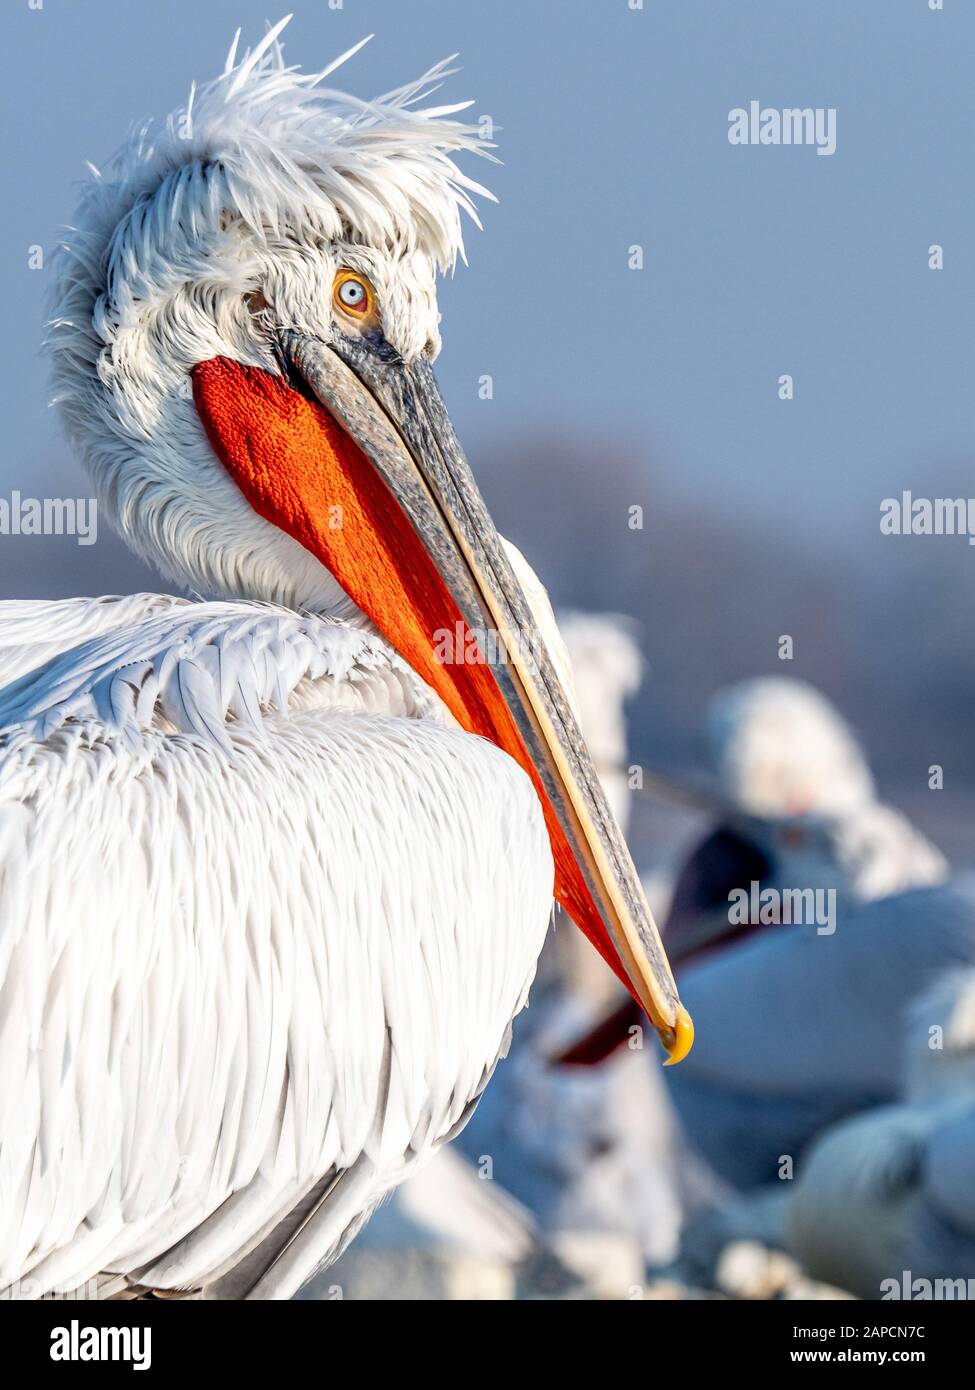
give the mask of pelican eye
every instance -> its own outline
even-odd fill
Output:
[[[338,307],[347,313],[357,317],[363,317],[370,312],[372,304],[372,293],[367,281],[353,272],[345,271],[337,275],[333,288],[333,298]]]

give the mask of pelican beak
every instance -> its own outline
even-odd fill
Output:
[[[315,554],[411,667],[438,693],[462,727],[489,738],[515,758],[532,779],[543,806],[555,860],[555,896],[608,962],[650,1018],[672,1063],[687,1055],[694,1029],[682,1005],[646,898],[533,615],[459,446],[426,357],[410,364],[359,339],[332,343],[288,330],[280,338],[292,383],[221,357],[201,364],[194,371],[194,398],[212,445],[253,506]]]

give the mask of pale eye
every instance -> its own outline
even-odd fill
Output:
[[[363,279],[351,273],[344,273],[338,278],[333,291],[337,304],[347,312],[361,316],[368,312],[370,305],[370,294],[369,287]]]
[[[356,281],[346,281],[339,291],[340,300],[348,307],[357,307],[365,301],[366,294],[363,286]]]

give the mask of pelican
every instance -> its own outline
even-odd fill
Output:
[[[791,1046],[768,1051],[747,1025],[720,1052],[699,1048],[693,1075],[668,1086],[684,1126],[721,1177],[741,1189],[775,1179],[781,1154],[798,1154],[831,1119],[893,1097],[897,1087],[896,1047],[891,1035],[897,1014],[936,971],[966,957],[970,941],[967,915],[949,886],[945,858],[902,814],[878,801],[867,760],[845,720],[820,692],[800,680],[764,677],[729,687],[711,702],[709,729],[717,782],[734,813],[691,855],[678,880],[666,926],[666,941],[677,958],[686,961],[685,985],[714,1029],[731,1002],[742,1008],[735,984],[747,978],[746,995],[767,1000],[767,1013],[780,1009]],[[731,923],[728,891],[748,888],[752,880],[776,889],[835,892],[833,930],[768,922]],[[859,1005],[842,1016],[842,1001],[850,1001],[857,972],[869,970],[870,986],[861,990]],[[884,954],[885,966],[867,965],[870,950]]]
[[[943,855],[903,814],[878,800],[872,772],[852,729],[822,693],[802,680],[783,677],[763,677],[744,681],[720,691],[712,700],[707,719],[712,761],[723,801],[732,810],[733,829],[766,859],[773,876],[780,884],[831,885],[855,902],[863,902],[946,881],[948,870]]]
[[[463,1127],[506,1047],[512,1019],[526,1002],[554,895],[647,1011],[672,1061],[688,1051],[692,1033],[628,853],[597,782],[559,672],[565,663],[544,591],[519,554],[499,541],[449,423],[431,368],[440,346],[435,278],[463,255],[461,216],[483,192],[451,156],[487,151],[455,106],[423,105],[450,65],[369,103],[332,90],[327,79],[351,52],[315,75],[284,64],[280,22],[242,56],[236,38],[222,73],[164,123],[141,126],[102,173],[93,167],[60,256],[49,344],[57,404],[106,514],[131,546],[192,598],[165,595],[4,605],[0,617],[0,895],[0,1287],[16,1298],[82,1288],[88,1295],[288,1298],[345,1247],[385,1195]]]
[[[917,999],[902,1022],[907,1038],[904,1072],[897,1102],[841,1123],[818,1139],[805,1162],[786,1212],[786,1233],[790,1246],[812,1275],[824,1277],[864,1298],[972,1298],[975,1294],[975,1195],[971,1178],[975,1161],[975,968],[970,964],[947,971]]]
[[[680,867],[665,924],[664,938],[673,959],[680,962],[683,997],[697,1020],[708,1020],[688,1065],[665,1079],[686,1148],[706,1162],[703,1212],[686,1211],[681,1260],[692,1283],[711,1278],[720,1247],[742,1238],[785,1248],[791,1187],[781,1176],[787,1158],[799,1173],[818,1134],[848,1117],[864,1115],[898,1100],[902,1077],[901,1017],[938,976],[972,961],[975,950],[970,897],[948,882],[944,857],[902,814],[878,801],[867,761],[846,721],[820,693],[801,681],[763,677],[719,691],[708,711],[716,824]],[[729,914],[729,893],[755,882],[766,888],[836,891],[835,932],[820,934],[811,924],[787,926],[776,920],[738,925]],[[628,1001],[562,1054],[571,1064],[599,1061],[618,1045],[635,1019]],[[803,1206],[812,1233],[825,1199]],[[808,1261],[812,1274],[831,1277],[826,1259]],[[751,1026],[758,1009],[762,1015],[762,1029]]]
[[[828,700],[807,682],[785,677],[759,677],[724,688],[711,700],[707,719],[710,765],[707,783],[686,787],[656,773],[649,775],[650,791],[683,800],[713,816],[714,826],[692,850],[677,870],[665,918],[665,937],[672,957],[694,969],[705,954],[733,951],[757,931],[758,923],[737,923],[729,912],[729,894],[756,882],[764,889],[834,891],[842,910],[923,887],[944,885],[949,871],[943,855],[903,814],[878,800],[870,768],[852,730]],[[584,1065],[600,1060],[623,1040],[636,1015],[629,1001],[566,1052],[563,1060]],[[688,1083],[693,1066],[684,1069],[680,1085]]]

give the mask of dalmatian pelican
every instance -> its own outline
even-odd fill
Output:
[[[907,1038],[900,1090],[895,1102],[846,1120],[819,1136],[800,1174],[786,1212],[787,1242],[813,1276],[826,1278],[864,1298],[970,1299],[975,1285],[975,1193],[971,1177],[975,1163],[975,970],[969,960],[938,977],[912,1004],[901,1022]],[[968,876],[957,887],[971,914],[973,885]]]
[[[487,151],[453,106],[424,105],[449,65],[372,102],[330,89],[332,70],[306,75],[283,61],[280,22],[241,57],[236,39],[222,73],[165,122],[138,128],[103,172],[92,168],[59,258],[49,344],[57,405],[105,512],[133,548],[192,598],[158,595],[2,605],[0,725],[0,1288],[19,1298],[78,1288],[95,1295],[287,1298],[343,1249],[386,1194],[464,1125],[501,1055],[531,982],[556,898],[646,1010],[673,1062],[690,1048],[691,1030],[625,845],[591,766],[560,671],[564,658],[544,591],[521,557],[498,538],[452,430],[430,366],[440,347],[435,278],[463,255],[461,219],[482,191],[452,156]]]

